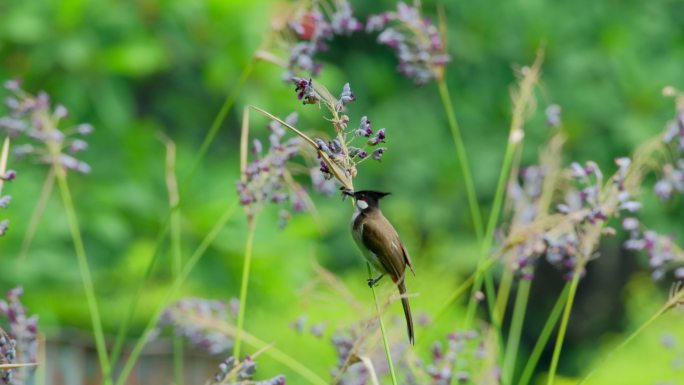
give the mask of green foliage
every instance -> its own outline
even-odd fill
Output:
[[[26,0],[0,2],[0,79],[22,77],[26,89],[44,89],[69,108],[72,122],[90,121],[96,128],[83,158],[93,167],[90,176],[68,175],[107,333],[113,335],[145,270],[168,212],[168,199],[164,178],[165,149],[157,134],[165,132],[178,144],[178,173],[182,191],[182,254],[185,261],[236,195],[234,181],[239,178],[238,144],[243,105],[261,106],[281,117],[294,110],[302,114],[299,127],[307,131],[326,131],[314,106],[302,107],[289,84],[282,82],[282,69],[259,61],[211,148],[192,180],[185,179],[199,146],[225,98],[261,43],[275,5],[269,1],[184,1]],[[677,2],[515,1],[445,2],[448,50],[453,59],[447,70],[447,80],[469,154],[474,180],[485,218],[495,190],[506,143],[511,107],[508,91],[515,78],[511,67],[531,63],[538,48],[546,48],[540,104],[560,103],[569,140],[566,161],[592,159],[612,172],[614,157],[627,155],[633,148],[659,131],[672,114],[672,102],[659,96],[663,85],[684,86],[684,31]],[[374,43],[372,35],[360,34],[332,42],[320,80],[336,93],[346,81],[351,83],[358,102],[349,106],[350,117],[369,115],[376,127],[388,127],[390,147],[381,164],[367,162],[356,186],[394,192],[383,207],[411,251],[418,275],[410,278],[411,291],[421,294],[411,301],[416,313],[433,314],[476,266],[478,251],[464,189],[447,124],[434,83],[418,88],[395,72],[396,63],[391,51]],[[325,378],[335,356],[327,341],[295,334],[288,325],[304,312],[317,322],[328,322],[330,332],[355,320],[356,313],[332,299],[307,298],[304,288],[316,278],[312,259],[338,274],[367,310],[373,310],[365,281],[366,271],[347,231],[352,208],[335,198],[314,197],[318,215],[296,217],[284,231],[277,228],[277,211],[270,207],[259,217],[251,275],[247,330],[266,341],[276,341],[281,350],[302,352],[296,357]],[[63,209],[56,195],[49,200],[27,257],[17,259],[46,171],[36,165],[9,160],[21,178],[4,188],[13,198],[11,209],[2,211],[11,221],[11,230],[2,240],[1,290],[20,283],[26,288],[25,304],[40,314],[42,326],[88,328],[89,318]],[[241,213],[235,215],[206,253],[183,288],[183,294],[223,299],[238,295],[247,223]],[[657,326],[603,369],[592,383],[642,383],[656,380],[637,371],[645,356],[666,366],[668,353],[657,347]],[[136,337],[171,281],[171,250],[165,246],[133,320],[131,335]],[[681,199],[661,208],[649,188],[644,191],[644,219],[661,231],[682,234]],[[527,127],[522,164],[533,162],[549,135],[539,112]],[[579,373],[598,354],[593,340],[568,341],[572,354],[559,368]],[[457,316],[451,313],[432,330],[418,333],[418,348],[426,349],[432,341],[452,330]],[[630,290],[624,322],[628,329],[652,311],[630,305],[639,302],[638,291]],[[394,2],[356,2],[353,6],[360,17],[394,6]],[[266,139],[266,119],[252,113],[252,133]],[[602,254],[631,261],[632,257],[611,244]],[[275,363],[264,361],[264,372],[288,372]],[[434,14],[435,2],[424,1],[425,13]],[[639,289],[654,291],[653,283],[638,281]],[[662,321],[663,328],[677,326],[675,318]],[[533,320],[546,317],[532,307],[530,316]],[[625,332],[612,325],[602,325],[612,334]]]

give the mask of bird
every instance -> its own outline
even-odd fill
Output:
[[[394,227],[383,214],[379,205],[381,199],[391,193],[368,190],[354,191],[343,189],[343,194],[353,197],[355,209],[353,214],[351,223],[353,239],[366,259],[375,270],[381,274],[377,277],[368,279],[369,288],[375,285],[387,274],[397,286],[401,296],[401,300],[406,320],[409,342],[414,345],[415,341],[413,322],[408,298],[406,297],[405,272],[407,265],[415,277],[413,264],[407,250]]]

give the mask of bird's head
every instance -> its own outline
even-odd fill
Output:
[[[379,207],[379,201],[384,197],[391,194],[388,192],[383,192],[368,190],[355,191],[355,192],[344,189],[343,194],[350,196],[354,198],[356,207],[361,210],[365,210]]]

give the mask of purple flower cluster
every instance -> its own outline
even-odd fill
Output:
[[[35,363],[37,359],[38,341],[38,315],[28,315],[26,309],[22,304],[20,299],[24,292],[21,286],[8,291],[6,300],[0,300],[0,319],[7,320],[0,328],[0,364]],[[5,384],[20,385],[28,382],[28,377],[33,371],[32,367],[25,368],[0,370],[0,381]]]
[[[322,66],[314,60],[317,53],[328,50],[327,42],[337,35],[349,35],[363,29],[363,25],[354,17],[350,3],[346,0],[334,1],[335,9],[328,20],[315,1],[310,9],[300,9],[287,24],[297,37],[297,41],[289,47],[288,69],[286,76],[287,80],[300,72],[311,76],[317,76]]]
[[[450,56],[445,53],[445,47],[438,29],[431,20],[422,16],[418,6],[411,6],[399,1],[396,11],[390,11],[369,17],[365,27],[367,32],[381,31],[377,39],[378,42],[393,49],[400,62],[398,66],[399,72],[411,79],[417,84],[424,84],[434,78],[441,77],[445,66],[450,60]]]
[[[331,341],[335,350],[337,358],[337,365],[331,371],[332,376],[340,381],[336,382],[341,385],[363,385],[369,383],[370,379],[370,374],[367,367],[360,362],[355,356],[358,352],[354,352],[355,343],[363,337],[360,331],[355,328],[350,328],[345,331],[338,331],[331,337]]]
[[[434,342],[430,348],[430,360],[427,364],[419,358],[415,367],[419,371],[425,373],[430,380],[429,385],[465,384],[472,381],[472,374],[480,368],[483,360],[487,354],[479,332],[472,330],[465,332],[458,332],[449,334],[446,339],[446,345],[441,341]],[[420,380],[425,377],[411,371],[407,377],[407,384],[411,385],[426,384]]]
[[[677,94],[677,107],[675,117],[667,123],[664,133],[662,137],[665,144],[672,148],[673,156],[676,160],[671,163],[666,163],[663,165],[661,178],[659,179],[654,188],[656,194],[663,200],[669,200],[675,192],[680,193],[684,193],[684,158],[681,157],[684,153],[684,94]],[[676,90],[671,90],[671,94],[676,94]]]
[[[312,79],[307,80],[302,78],[293,77],[292,80],[295,85],[295,91],[297,94],[298,99],[303,101],[303,104],[316,104],[320,103],[321,98],[319,94],[314,90]]]
[[[661,178],[657,182],[654,187],[655,193],[664,201],[669,200],[673,195],[673,193],[684,193],[684,159],[679,159],[675,164],[667,163],[663,165]]]
[[[642,226],[638,219],[633,217],[625,217],[622,222],[622,227],[629,233],[629,239],[625,241],[624,246],[627,250],[645,251],[648,257],[649,266],[652,272],[652,279],[659,280],[663,278],[667,272],[674,271],[674,277],[680,280],[684,280],[684,253],[674,244],[672,235],[663,235],[651,230],[643,230]]]
[[[564,277],[570,280],[578,262],[578,257],[591,251],[581,251],[582,237],[592,228],[603,225],[608,218],[622,213],[633,214],[641,208],[641,203],[633,199],[625,184],[631,162],[629,158],[617,158],[616,163],[618,168],[609,183],[604,184],[604,176],[597,164],[589,160],[583,166],[576,162],[572,163],[567,173],[572,184],[570,188],[566,189],[564,201],[556,205],[557,212],[562,214],[557,224],[551,227],[535,227],[535,223],[546,210],[538,206],[545,180],[549,175],[543,168],[535,166],[524,169],[522,175],[522,185],[515,181],[509,189],[509,196],[514,206],[513,227],[534,229],[526,232],[523,240],[515,244],[515,266],[523,279],[533,279],[535,261],[542,256],[551,264],[565,272]],[[604,228],[601,235],[613,235],[616,231],[611,228]],[[579,274],[585,274],[583,269]]]
[[[287,163],[299,153],[300,143],[299,138],[292,138],[282,142],[283,138],[286,132],[284,127],[277,121],[272,121],[268,126],[270,131],[268,152],[264,150],[262,143],[258,140],[253,140],[252,154],[257,158],[247,165],[244,174],[244,180],[238,181],[236,186],[240,199],[240,204],[246,208],[247,215],[251,217],[259,211],[265,202],[277,204],[289,202],[293,212],[304,212],[307,208],[307,195],[305,189],[290,178]],[[283,208],[280,212],[281,226],[285,225],[290,216],[289,211]],[[285,120],[288,125],[295,125],[299,116],[295,113],[291,113]]]
[[[537,231],[525,237],[527,238],[516,246],[514,251],[515,255],[514,266],[520,278],[530,280],[534,278],[534,266],[539,257],[546,256],[547,262],[557,265],[567,265],[574,257],[575,253],[572,247],[575,243],[565,237],[556,238],[552,234],[542,231]],[[509,185],[508,196],[513,205],[514,216],[512,220],[512,226],[521,227],[530,226],[540,215],[544,209],[539,207],[539,202],[544,181],[548,171],[542,166],[529,166],[520,171],[520,182],[517,178]]]
[[[318,174],[312,176],[315,188],[323,193],[328,194],[335,190],[334,181],[327,185],[322,181],[332,181],[335,176],[327,161],[320,156],[324,153],[328,159],[348,177],[353,179],[356,175],[356,167],[364,160],[370,158],[380,161],[388,148],[377,146],[386,141],[386,130],[383,128],[374,133],[370,120],[365,116],[361,118],[358,128],[349,127],[350,117],[343,113],[345,107],[356,99],[348,83],[346,83],[339,97],[334,100],[326,101],[333,115],[332,121],[337,135],[331,141],[318,138],[313,139],[317,147],[319,162],[319,169],[322,180]],[[312,104],[307,102],[307,97],[321,99],[319,94],[315,89],[311,79],[293,78],[295,89],[300,100],[304,98],[305,104]],[[356,139],[365,141],[363,146],[354,146]]]
[[[75,158],[76,154],[86,149],[89,144],[82,138],[92,133],[93,129],[92,125],[86,123],[60,130],[59,125],[68,115],[68,110],[62,104],[56,104],[53,108],[48,93],[40,92],[36,97],[22,90],[18,81],[14,80],[5,82],[5,88],[13,94],[7,97],[5,102],[10,111],[9,115],[0,118],[0,130],[4,131],[7,136],[14,138],[26,138],[26,142],[15,147],[14,153],[19,158],[29,156],[33,157],[41,163],[52,164],[56,161],[67,170],[72,170],[82,173],[90,173],[90,166],[84,162]]]
[[[236,319],[234,300],[229,307],[225,302],[217,300],[209,300],[201,298],[189,298],[180,300],[175,303],[168,306],[161,317],[158,326],[160,329],[171,328],[174,334],[187,339],[196,347],[211,354],[215,355],[224,354],[232,349],[233,345],[233,340],[229,338],[223,333],[210,330],[200,325],[198,325],[192,320],[201,319],[209,321],[214,319],[218,322],[224,322],[228,319]]]
[[[242,363],[238,363],[234,356],[230,356],[219,364],[218,370],[213,379],[212,384],[219,384],[242,385],[252,384],[257,385],[286,385],[285,376],[279,375],[267,380],[259,381],[255,381],[252,379],[257,370],[257,364],[251,356],[247,355]],[[234,376],[236,382],[232,382],[230,376]]]

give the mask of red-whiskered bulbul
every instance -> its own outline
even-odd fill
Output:
[[[355,199],[355,209],[352,219],[352,232],[353,238],[367,260],[380,275],[376,278],[367,279],[369,286],[375,285],[385,274],[389,275],[398,288],[402,296],[401,300],[407,324],[408,334],[410,343],[414,344],[414,332],[412,318],[408,298],[406,297],[405,270],[407,266],[415,276],[415,274],[409,254],[395,229],[382,213],[379,206],[379,200],[391,193],[387,193],[367,190],[354,192],[343,190],[344,194],[351,196]]]

